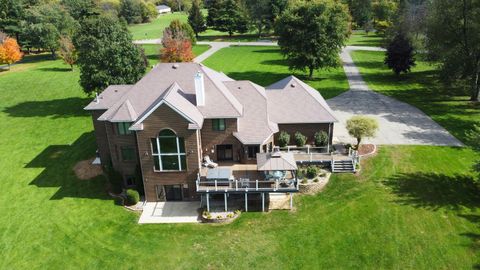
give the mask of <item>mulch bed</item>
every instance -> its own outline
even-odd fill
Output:
[[[360,145],[358,152],[360,156],[368,155],[373,154],[376,150],[376,149],[375,145],[371,144],[364,144]]]
[[[91,179],[102,174],[102,170],[100,165],[93,165],[92,163],[94,159],[95,158],[91,158],[91,159],[81,161],[76,164],[73,169],[75,173],[76,176],[81,180],[86,180]]]

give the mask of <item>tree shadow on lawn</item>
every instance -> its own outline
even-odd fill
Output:
[[[93,132],[82,134],[72,145],[50,145],[41,152],[24,167],[27,168],[45,168],[35,179],[30,182],[30,185],[34,185],[40,188],[46,187],[50,188],[55,187],[59,188],[57,192],[49,199],[53,200],[58,200],[66,197],[77,198],[86,198],[108,200],[114,200],[106,193],[106,179],[101,175],[89,180],[81,180],[76,177],[73,168],[77,162],[90,158],[94,156],[96,147],[95,142],[95,138]]]
[[[54,118],[62,118],[83,116],[87,116],[90,114],[83,109],[91,100],[91,98],[86,98],[73,97],[69,98],[41,101],[29,101],[17,104],[13,106],[5,108],[3,112],[7,113],[9,116],[16,117],[46,117],[50,116]]]
[[[65,67],[66,68],[54,67],[45,67],[43,68],[39,68],[38,70],[49,72],[73,72],[71,68]]]
[[[480,186],[473,175],[462,175],[458,174],[450,176],[442,174],[417,172],[415,173],[401,173],[395,175],[382,182],[383,184],[391,188],[392,192],[400,197],[396,202],[434,210],[442,208],[448,208],[454,210],[459,210],[466,207],[472,209],[480,207]]]

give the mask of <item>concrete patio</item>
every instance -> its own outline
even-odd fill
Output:
[[[196,223],[200,222],[198,209],[199,207],[199,201],[180,201],[178,202],[148,202],[144,205],[142,213],[138,222],[140,224],[148,224],[171,223]]]

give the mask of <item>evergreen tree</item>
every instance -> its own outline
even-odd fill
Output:
[[[223,4],[223,0],[210,0],[208,1],[207,2],[207,8],[208,12],[207,21],[207,25],[212,28],[215,27],[220,16],[220,13],[222,9]]]
[[[232,36],[234,32],[245,33],[248,29],[248,23],[246,18],[244,14],[235,0],[225,0],[220,10],[219,15],[213,29],[224,32],[228,32],[229,36]]]
[[[80,84],[83,88],[85,92],[90,94],[96,91],[101,92],[108,86],[112,84],[134,84],[142,77],[146,69],[145,59],[142,57],[141,50],[132,42],[132,38],[125,25],[120,23],[117,18],[105,15],[95,18],[86,19],[82,24],[80,29],[74,39],[74,43],[78,53],[77,65],[78,65],[81,73],[80,78]]]
[[[389,44],[387,47],[386,56],[384,62],[397,76],[402,72],[406,73],[410,71],[411,67],[415,66],[414,50],[408,38],[402,33],[398,33]]]
[[[199,0],[194,0],[192,6],[192,7],[189,12],[188,21],[188,22],[193,30],[197,38],[199,33],[202,32],[206,31],[207,27],[206,28],[205,20],[201,12]]]

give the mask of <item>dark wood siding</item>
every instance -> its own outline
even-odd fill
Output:
[[[194,199],[198,197],[195,191],[195,182],[200,165],[199,156],[199,149],[197,141],[198,135],[197,130],[188,130],[188,121],[166,105],[162,105],[146,119],[143,123],[144,130],[137,132],[137,140],[140,159],[144,182],[146,197],[147,201],[157,201],[155,185],[162,185],[188,184],[188,192],[184,195],[184,199]],[[185,141],[185,146],[187,166],[187,170],[179,172],[154,172],[154,162],[151,150],[150,138],[156,138],[161,130],[167,128],[173,130],[179,137],[183,137]]]
[[[233,132],[237,132],[237,119],[225,119],[225,123],[226,127],[224,131],[217,131],[213,130],[212,123],[212,119],[205,119],[201,132],[202,150],[204,155],[208,155],[214,160],[218,159],[217,158],[216,150],[215,146],[218,145],[228,144],[233,146],[233,159],[240,162],[242,154],[242,145],[238,139],[233,136]]]

